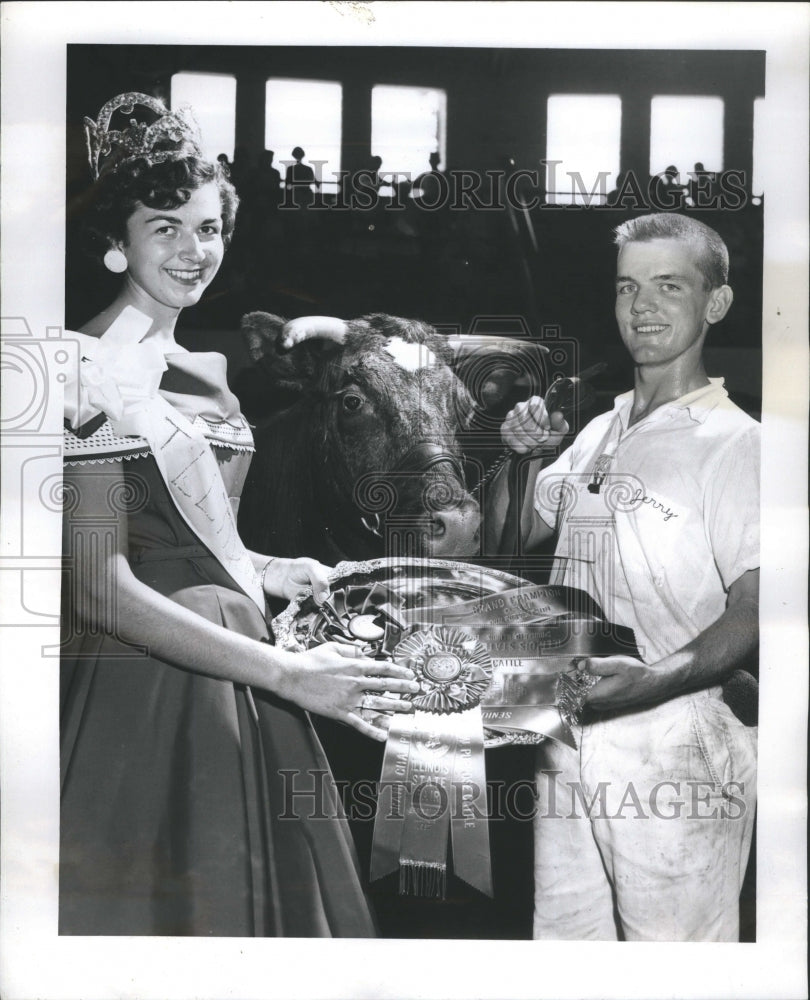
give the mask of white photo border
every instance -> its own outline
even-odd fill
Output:
[[[2,866],[0,870],[0,994],[7,999],[145,998],[436,997],[656,997],[806,997],[807,473],[808,340],[808,5],[803,3],[317,3],[193,3],[8,2],[2,6],[2,316],[25,320],[50,362],[58,348],[64,305],[65,100],[66,47],[69,43],[467,46],[541,48],[766,49],[766,94],[758,147],[770,150],[761,173],[765,193],[763,327],[763,544],[757,943],[740,945],[443,941],[58,937],[57,932],[58,793],[58,657],[42,658],[40,650],[58,643],[60,520],[51,477],[58,475],[61,410],[51,397],[42,403],[46,420],[35,439],[6,435],[3,444],[3,497],[0,572],[2,651],[0,674],[0,778],[2,782]],[[35,547],[16,545],[23,513]]]

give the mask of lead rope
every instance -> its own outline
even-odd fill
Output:
[[[509,449],[504,449],[494,460],[471,492],[471,496],[479,502],[482,489],[493,481],[504,467],[511,459],[514,453]]]

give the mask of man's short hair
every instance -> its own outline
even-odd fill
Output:
[[[629,242],[646,242],[657,239],[678,239],[693,246],[697,252],[696,266],[703,276],[708,288],[712,289],[727,284],[729,271],[729,256],[727,247],[717,232],[695,218],[675,213],[654,213],[630,219],[614,229],[614,239],[619,251]]]

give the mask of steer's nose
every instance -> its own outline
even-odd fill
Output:
[[[431,530],[428,540],[429,553],[431,557],[451,557],[472,556],[478,554],[480,543],[480,523],[481,519],[479,507],[472,499],[463,504],[432,512],[431,520]]]

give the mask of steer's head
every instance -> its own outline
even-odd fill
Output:
[[[296,441],[305,440],[315,472],[314,486],[322,489],[321,506],[325,515],[378,532],[385,542],[386,554],[438,557],[469,556],[478,553],[479,508],[465,488],[458,435],[467,425],[474,409],[469,394],[448,363],[452,354],[445,338],[425,323],[376,314],[352,321],[312,318],[289,323],[268,313],[251,313],[243,318],[243,331],[251,355],[272,387],[296,394],[295,410],[309,430]]]

